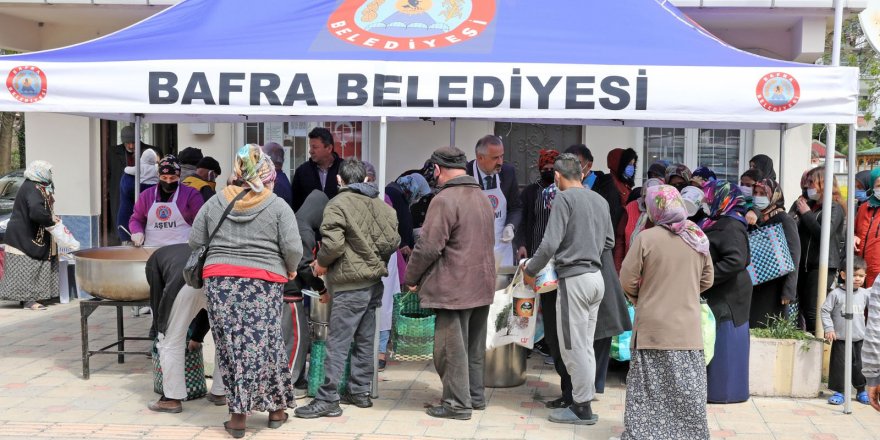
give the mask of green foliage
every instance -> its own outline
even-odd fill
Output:
[[[819,340],[812,335],[802,330],[798,327],[794,319],[784,314],[781,314],[768,317],[768,326],[765,328],[750,330],[751,335],[758,338],[776,339],[799,340],[807,341],[810,340]]]
[[[842,27],[840,63],[844,66],[859,67],[861,79],[867,87],[867,93],[859,99],[859,112],[864,112],[866,120],[872,120],[871,110],[880,100],[880,57],[867,40],[861,27],[857,16],[853,15],[849,18],[845,19]],[[830,65],[833,39],[833,28],[826,36],[825,52],[822,60],[822,64]]]

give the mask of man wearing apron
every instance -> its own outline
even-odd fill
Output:
[[[521,222],[522,209],[515,169],[512,165],[504,164],[504,147],[501,139],[494,135],[486,135],[477,142],[475,150],[477,159],[467,164],[467,173],[476,179],[487,196],[494,210],[495,255],[497,264],[501,266],[514,266],[514,259],[513,240],[516,226]]]
[[[180,185],[180,164],[174,156],[168,155],[159,164],[159,185],[148,189],[141,193],[135,206],[133,214],[129,222],[129,229],[131,233],[132,241],[135,246],[162,246],[187,242],[192,222],[204,202],[203,198],[199,192],[188,186]]]

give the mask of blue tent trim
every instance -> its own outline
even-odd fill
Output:
[[[665,0],[563,0],[548,2],[529,0],[452,0],[466,10],[495,9],[491,18],[477,36],[468,38],[452,31],[460,41],[443,48],[415,50],[387,50],[364,47],[363,27],[352,27],[353,31],[337,37],[328,25],[337,8],[348,6],[357,9],[348,24],[356,24],[358,15],[375,0],[185,0],[154,16],[105,37],[60,49],[6,56],[0,59],[47,62],[106,62],[110,61],[228,59],[277,60],[351,60],[429,62],[487,62],[662,66],[774,67],[804,67],[808,65],[769,59],[736,49],[711,36]],[[402,34],[398,41],[420,41],[420,37],[408,38],[407,32],[430,34],[450,23],[463,25],[460,18],[444,22],[444,16],[437,16],[442,0],[386,0],[381,7],[383,26],[378,32]],[[417,14],[399,12],[420,5],[434,5]],[[356,44],[343,40],[357,33]],[[449,34],[440,33],[438,40]]]

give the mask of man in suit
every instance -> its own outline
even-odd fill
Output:
[[[336,177],[342,160],[334,151],[334,140],[332,134],[328,129],[321,127],[316,127],[309,132],[309,151],[310,159],[298,167],[295,172],[291,183],[293,195],[292,207],[294,211],[299,210],[308,195],[315,189],[322,190],[331,200],[338,192],[339,188]]]
[[[486,135],[477,142],[475,149],[476,159],[468,163],[466,170],[468,175],[474,176],[489,199],[494,210],[495,228],[495,254],[501,266],[514,266],[514,253],[512,241],[515,234],[515,225],[519,225],[522,214],[522,209],[515,169],[512,165],[504,164],[504,148],[502,140],[496,135]]]

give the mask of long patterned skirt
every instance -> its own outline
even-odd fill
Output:
[[[295,407],[294,389],[289,367],[281,326],[283,299],[283,283],[274,283],[256,279],[232,277],[212,277],[205,280],[205,288],[208,299],[208,311],[214,339],[218,350],[218,359],[228,391],[227,397],[230,413],[246,414],[252,411],[271,411]]]
[[[14,301],[36,301],[50,299],[59,295],[59,280],[57,259],[45,260],[37,260],[24,255],[7,252],[5,256],[4,274],[0,284],[0,299]]]
[[[702,350],[680,351],[654,350],[635,350],[632,355],[627,381],[624,422],[626,428],[620,440],[634,439],[709,439],[706,405],[706,372]]]

